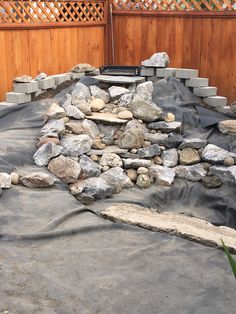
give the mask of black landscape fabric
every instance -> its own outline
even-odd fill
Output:
[[[46,313],[69,314],[73,313],[86,314],[118,314],[122,313],[135,314],[162,314],[199,314],[212,313],[216,314],[231,313],[236,309],[235,290],[235,280],[223,252],[170,235],[147,231],[137,227],[105,221],[89,212],[82,215],[73,217],[60,225],[58,230],[74,230],[73,235],[66,235],[51,239],[33,241],[5,242],[0,240],[0,313],[7,311],[11,314]],[[207,190],[199,183],[192,183],[177,179],[171,187],[152,186],[149,190],[132,189],[124,191],[109,200],[96,202],[92,207],[98,210],[110,205],[113,201],[135,203],[161,210],[174,211],[206,219],[215,224],[236,227],[236,199],[234,187],[225,185],[216,190]],[[58,182],[54,187],[47,189],[30,189],[19,185],[3,191],[0,197],[0,233],[30,233],[35,232],[45,225],[52,219],[76,209],[81,205],[67,190],[67,186]],[[46,99],[13,107],[1,106],[0,111],[0,171],[10,172],[15,170],[22,175],[34,171],[48,171],[35,166],[32,157],[36,149],[37,136],[43,124],[43,117],[52,100]],[[199,100],[194,97],[175,80],[164,80],[155,84],[153,98],[164,110],[174,112],[177,120],[184,122],[183,137],[193,136],[203,138],[223,148],[236,152],[235,141],[232,136],[225,136],[219,133],[211,122],[206,129],[201,125],[198,110]],[[64,97],[65,91],[61,91],[57,98]],[[217,123],[218,116],[212,119]],[[81,233],[83,227],[87,227],[85,231]]]

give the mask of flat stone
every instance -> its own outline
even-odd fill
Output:
[[[175,167],[178,163],[178,154],[177,149],[173,148],[173,149],[164,150],[162,153],[161,158],[165,167]]]
[[[232,157],[236,162],[236,154],[229,152],[213,144],[208,144],[204,149],[201,155],[202,159],[205,161],[217,164],[223,164],[225,159],[228,157]]]
[[[175,76],[178,78],[182,79],[186,79],[197,78],[198,76],[199,71],[195,69],[176,69],[175,72]]]
[[[89,178],[85,180],[81,180],[76,182],[76,183],[70,185],[70,192],[74,195],[75,195],[78,200],[84,204],[90,204],[94,201],[98,199],[103,199],[112,196],[114,189],[111,185],[108,184],[106,180],[100,177],[98,178]]]
[[[46,166],[53,157],[57,157],[61,152],[62,151],[62,147],[51,142],[48,143],[44,144],[35,152],[35,153],[33,157],[34,159],[35,164],[40,167],[42,167]]]
[[[173,183],[175,176],[175,171],[172,169],[171,168],[159,165],[152,165],[150,168],[150,174],[152,179],[156,184],[169,186],[170,185]]]
[[[148,59],[141,62],[141,65],[147,67],[156,67],[165,68],[170,62],[170,60],[168,54],[166,52],[163,52],[159,53],[155,53]]]
[[[188,87],[194,88],[197,87],[204,87],[208,86],[209,80],[208,78],[190,78],[192,79],[188,79],[185,81],[185,85]]]
[[[154,144],[165,145],[165,143],[168,137],[168,134],[163,134],[159,133],[153,134],[149,133],[145,133],[144,138],[148,141],[152,143],[150,144]]]
[[[141,159],[123,159],[123,162],[124,168],[129,169],[138,169],[140,167],[144,167],[149,168],[151,165],[151,160]]]
[[[119,119],[117,116],[117,115],[110,113],[104,113],[98,112],[100,113],[92,113],[92,115],[90,116],[86,116],[87,119],[96,121],[105,122],[111,124],[123,124],[127,123],[127,120],[123,119]]]
[[[156,77],[161,78],[166,78],[170,76],[175,76],[175,72],[176,68],[156,68]]]
[[[151,158],[161,154],[161,150],[159,145],[158,144],[154,144],[152,145],[151,145],[147,147],[138,149],[137,154],[141,158]]]
[[[189,148],[184,148],[183,150],[179,152],[179,161],[181,165],[190,165],[198,163],[202,160],[201,159],[198,153],[195,149]]]
[[[236,166],[232,166],[228,167],[224,166],[212,166],[210,169],[211,173],[215,175],[220,178],[223,182],[236,184]]]
[[[63,155],[76,157],[86,153],[89,152],[92,146],[92,139],[86,134],[83,134],[79,135],[69,135],[65,137],[63,137],[61,141],[61,145],[63,148],[62,152],[61,152]]]
[[[220,132],[225,134],[236,135],[236,120],[223,120],[225,121],[220,121],[218,124],[218,128]]]
[[[11,186],[11,178],[10,174],[2,172],[0,172],[0,189],[10,188]]]
[[[109,185],[113,187],[113,193],[118,193],[124,188],[130,188],[134,185],[133,184],[129,177],[127,176],[122,168],[117,166],[108,170],[101,175],[101,179],[102,177]]]
[[[63,182],[68,183],[72,183],[77,181],[81,172],[81,167],[79,163],[68,157],[65,157],[61,155],[60,156],[53,159],[49,162],[48,167],[49,171],[51,172],[63,181]]]
[[[117,76],[101,75],[97,75],[99,76],[94,76],[94,79],[100,82],[104,82],[106,83],[113,84],[117,83],[118,84],[122,84],[126,85],[138,83],[146,81],[144,77],[123,76]]]
[[[95,162],[87,156],[86,155],[82,155],[79,160],[79,163],[81,167],[81,170],[85,178],[95,177],[99,177],[101,173],[101,167]]]
[[[195,165],[190,165],[186,166],[182,165],[177,166],[173,169],[175,172],[177,177],[180,178],[185,179],[191,181],[195,181],[193,182],[199,181],[205,176],[207,172],[202,164],[197,164]]]
[[[164,145],[168,148],[176,148],[181,144],[183,139],[181,135],[178,133],[172,132],[174,133],[169,133],[168,137],[164,143]]]
[[[119,146],[113,145],[109,145],[111,146],[106,146],[104,149],[100,150],[91,149],[87,154],[88,155],[96,155],[100,156],[104,154],[105,153],[114,153],[119,155],[127,153],[128,151],[127,149],[123,149],[118,147]]]
[[[170,123],[163,121],[159,121],[161,122],[156,122],[150,123],[148,124],[148,128],[162,131],[167,133],[176,132],[180,130],[182,124],[180,123],[182,122],[168,122]]]
[[[135,118],[140,119],[145,122],[152,122],[157,120],[161,118],[163,114],[163,110],[160,108],[154,103],[150,101],[147,101],[142,98],[139,96],[135,96],[133,99],[133,100],[129,106],[130,111],[132,112]]]
[[[193,138],[189,139],[183,139],[183,140],[180,146],[179,145],[179,149],[189,148],[198,149],[204,148],[207,144],[207,141],[205,140],[200,139],[196,138]]]
[[[46,188],[51,186],[55,183],[56,179],[50,175],[45,173],[37,172],[33,172],[28,175],[22,177],[20,180],[23,185],[30,188]]]

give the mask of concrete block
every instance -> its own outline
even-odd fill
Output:
[[[236,116],[236,112],[235,114],[231,109],[230,106],[225,106],[221,107],[215,107],[216,110],[221,113],[229,115],[232,117],[235,117]]]
[[[6,94],[6,102],[11,103],[15,103],[19,104],[29,102],[31,101],[31,94],[19,93],[13,92],[9,92],[7,93]]]
[[[30,94],[35,92],[38,91],[39,87],[38,86],[38,82],[36,81],[31,81],[33,82],[25,83],[14,83],[14,92],[19,93],[25,93]]]
[[[210,96],[212,97],[207,97],[203,99],[206,104],[211,107],[225,107],[227,104],[227,98],[222,96]],[[229,107],[228,107],[229,109],[231,108]]]
[[[217,88],[215,87],[196,87],[198,88],[194,88],[193,91],[194,95],[198,96],[199,97],[205,97],[216,96],[217,92]]]
[[[148,67],[142,67],[141,70],[141,76],[150,77],[155,76],[156,72],[156,68]]]
[[[149,81],[153,82],[153,83],[157,81],[161,80],[164,78],[159,78],[155,76],[149,76],[151,77],[147,77],[146,80]]]
[[[178,78],[182,79],[186,79],[197,78],[198,76],[198,72],[200,71],[193,69],[175,69],[175,76]]]
[[[175,74],[176,68],[156,68],[156,76],[160,78],[165,78],[171,76],[175,76]]]
[[[54,78],[56,86],[57,85],[59,85],[66,81],[71,80],[71,78],[70,73],[66,73],[62,74],[58,74],[49,76],[49,78]]]
[[[0,107],[3,106],[14,106],[18,104],[16,103],[2,102],[1,102],[0,103]]]
[[[39,89],[45,90],[56,87],[55,79],[52,77],[46,77],[46,78],[39,81],[38,80]]]
[[[70,72],[70,75],[72,80],[79,79],[84,76],[85,76],[85,73],[84,72],[78,73],[74,72]]]
[[[200,87],[207,87],[209,83],[209,79],[207,78],[190,78],[192,79],[188,79],[185,81],[185,85],[188,87],[193,87],[191,88]]]

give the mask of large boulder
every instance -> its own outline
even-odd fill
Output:
[[[79,160],[79,165],[80,163],[82,173],[85,178],[95,177],[99,177],[101,173],[101,167],[95,162],[92,159],[85,155],[82,155]]]
[[[62,138],[61,143],[63,149],[61,153],[66,156],[72,156],[74,157],[79,156],[88,152],[89,152],[92,146],[92,139],[86,134],[83,134],[79,135],[69,135],[65,137]]]
[[[62,146],[57,145],[51,142],[49,142],[47,143],[42,145],[35,153],[33,157],[35,162],[37,166],[42,167],[47,166],[48,162],[54,157],[58,156],[61,152],[62,150]]]
[[[139,96],[135,96],[129,106],[129,108],[133,114],[135,118],[143,120],[145,122],[152,122],[157,120],[161,118],[163,114],[163,110],[160,108],[154,103],[150,101],[147,101],[142,98]]]
[[[223,120],[225,121],[220,121],[218,124],[218,129],[219,129],[221,133],[233,135],[236,135],[236,120]]]
[[[21,178],[20,180],[23,185],[30,188],[46,188],[51,186],[55,183],[56,179],[50,175],[45,173],[37,172],[33,172],[29,174],[22,177]]]
[[[114,189],[111,185],[108,184],[106,180],[100,177],[98,178],[89,178],[85,180],[81,180],[76,182],[76,183],[70,185],[70,192],[74,195],[75,195],[78,200],[84,204],[90,204],[94,201],[98,199],[103,199],[112,196]]]
[[[93,86],[90,86],[90,89],[91,95],[102,100],[106,103],[108,103],[110,100],[110,94],[104,90],[99,87],[95,85],[91,85]]]
[[[176,166],[174,169],[175,172],[177,177],[180,178],[185,179],[191,181],[195,181],[193,182],[199,181],[205,176],[207,172],[202,164],[198,164],[194,165],[186,166],[182,165]]]
[[[51,172],[63,181],[63,182],[68,183],[72,183],[77,181],[81,172],[81,167],[78,162],[68,157],[65,157],[61,155],[62,156],[57,157],[53,159],[49,162],[48,167],[49,171]]]
[[[168,54],[166,52],[163,52],[159,53],[154,53],[149,59],[142,61],[141,65],[148,67],[159,67],[163,68],[168,66],[167,65],[171,62],[170,61]]]
[[[113,192],[116,193],[120,192],[121,189],[125,188],[129,188],[133,186],[133,184],[130,179],[124,172],[124,170],[120,167],[114,167],[103,173],[101,176],[109,185],[113,187]]]
[[[169,186],[170,185],[173,183],[175,176],[175,171],[172,169],[171,168],[159,165],[152,165],[150,168],[150,175],[152,179],[156,184]]]
[[[210,162],[216,164],[223,164],[225,159],[228,157],[232,157],[235,161],[236,159],[236,154],[232,153],[229,152],[213,144],[208,144],[204,149],[202,152],[201,156],[204,161]]]
[[[138,85],[136,89],[135,94],[147,101],[151,101],[152,99],[153,87],[153,83],[151,81],[147,81],[147,82],[142,83]]]

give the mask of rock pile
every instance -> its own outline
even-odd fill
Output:
[[[129,88],[118,86],[102,88],[98,85],[87,86],[78,81],[72,91],[59,101],[55,101],[45,114],[45,123],[39,135],[38,148],[33,157],[37,167],[47,167],[51,174],[36,172],[17,179],[17,174],[10,174],[0,173],[0,188],[10,188],[11,182],[16,185],[19,181],[27,187],[49,187],[59,180],[67,184],[70,192],[80,201],[85,204],[89,204],[98,199],[109,197],[114,193],[118,193],[123,189],[130,188],[136,185],[140,188],[148,188],[150,184],[171,185],[176,177],[192,181],[201,181],[206,188],[217,188],[224,182],[236,183],[236,155],[204,140],[199,138],[182,138],[181,131],[181,122],[175,121],[175,115],[169,112],[164,113],[162,109],[152,101],[153,83],[149,81]],[[234,134],[235,132],[232,121],[219,123],[219,128],[222,132]],[[80,71],[80,67],[73,70]]]

